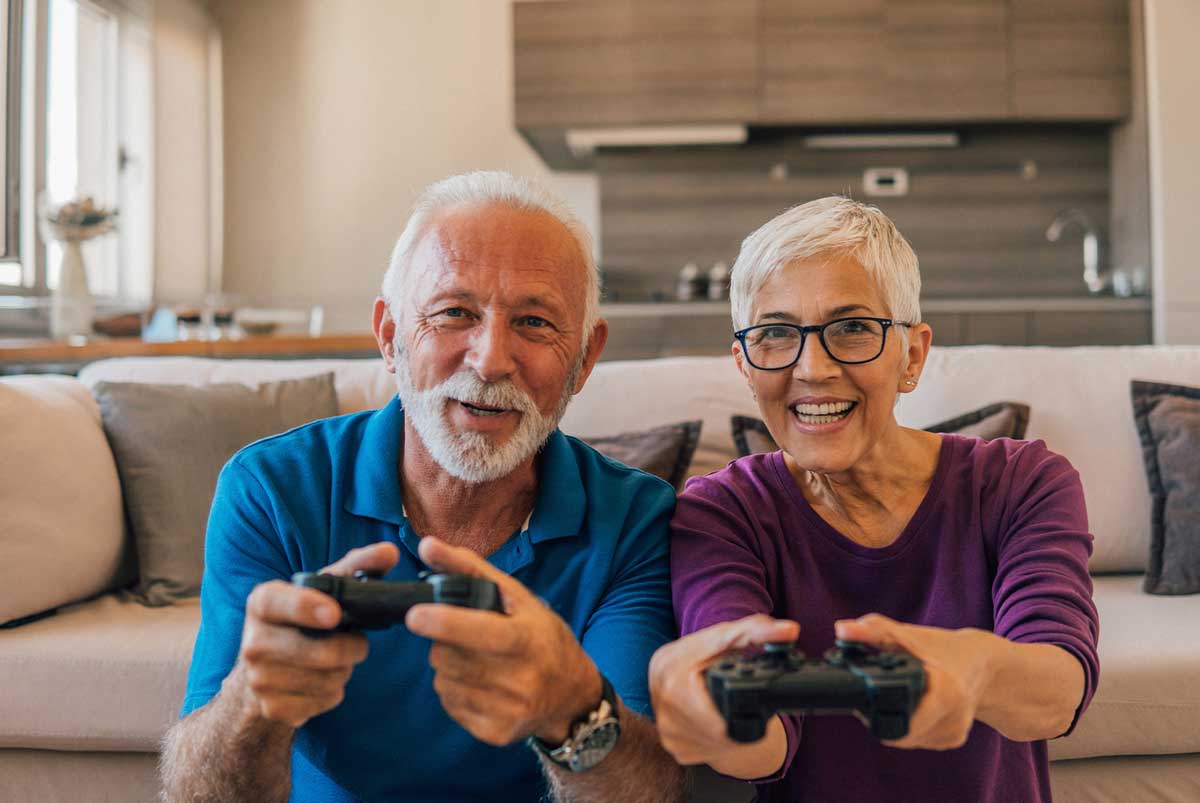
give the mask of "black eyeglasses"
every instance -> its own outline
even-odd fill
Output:
[[[911,326],[912,324],[882,318],[864,317],[834,319],[822,325],[804,326],[786,323],[774,323],[752,326],[734,332],[750,365],[760,370],[781,370],[791,367],[799,360],[808,333],[816,333],[823,347],[834,361],[851,365],[867,363],[879,357],[884,348],[888,329],[893,326]]]

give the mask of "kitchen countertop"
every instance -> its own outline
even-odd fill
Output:
[[[198,340],[157,343],[144,341],[138,338],[111,338],[99,337],[80,342],[33,338],[0,338],[0,365],[7,363],[83,363],[111,357],[142,356],[186,356],[211,357],[275,356],[279,355],[320,357],[332,354],[377,353],[376,339],[370,334],[333,334],[315,337],[295,336],[250,337],[234,340]]]
[[[1072,297],[1050,298],[1046,297],[972,298],[942,298],[926,299],[921,302],[922,313],[960,314],[975,313],[1072,312],[1108,311],[1149,312],[1151,308],[1150,298],[1145,296],[1126,298],[1110,296]],[[601,304],[601,315],[608,319],[645,317],[706,316],[729,316],[729,303],[725,301],[667,302],[615,302]]]

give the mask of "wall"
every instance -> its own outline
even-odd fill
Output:
[[[154,7],[155,127],[155,234],[154,239],[155,299],[164,303],[200,301],[209,287],[210,245],[214,233],[210,224],[211,187],[209,70],[214,23],[205,5],[197,0],[157,0]]]
[[[1145,12],[1151,188],[1155,339],[1157,343],[1200,344],[1200,268],[1195,247],[1197,218],[1200,214],[1200,162],[1196,153],[1200,135],[1200,51],[1196,46],[1196,34],[1200,29],[1200,4],[1193,0],[1146,0]]]
[[[428,183],[459,171],[496,167],[543,179],[563,193],[595,232],[599,217],[595,176],[551,173],[517,134],[512,123],[511,8],[498,0],[355,0],[341,3],[324,0],[216,0],[214,7],[222,36],[225,185],[223,288],[230,293],[301,300],[326,306],[326,331],[368,330],[370,311],[391,248],[418,193]]]
[[[1111,199],[1110,232],[1112,248],[1110,264],[1114,267],[1135,271],[1149,271],[1151,263],[1151,225],[1149,153],[1147,123],[1147,92],[1144,17],[1142,0],[1132,0],[1130,15],[1130,114],[1127,120],[1113,127],[1111,139]]]
[[[678,271],[688,261],[707,269],[717,260],[732,264],[743,237],[791,205],[838,192],[877,205],[894,220],[920,258],[924,298],[1020,296],[1085,296],[1080,229],[1070,226],[1057,244],[1046,241],[1045,232],[1059,210],[1078,207],[1088,214],[1104,241],[1109,221],[1109,135],[1106,127],[1063,127],[960,129],[961,145],[956,148],[840,151],[806,149],[800,135],[761,136],[748,147],[679,149],[598,157],[602,192],[603,267],[609,297],[635,301],[656,293],[672,296]],[[907,168],[910,189],[904,197],[866,197],[862,185],[863,170],[869,166]],[[787,166],[787,176],[772,175],[772,167]],[[1034,174],[1022,169],[1028,162],[1036,166]]]

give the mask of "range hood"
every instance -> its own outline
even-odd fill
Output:
[[[574,158],[583,159],[592,156],[597,148],[695,146],[700,145],[731,145],[744,144],[748,138],[747,126],[739,124],[719,124],[711,125],[647,126],[600,128],[568,128],[565,133],[566,144]]]

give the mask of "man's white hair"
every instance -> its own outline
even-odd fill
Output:
[[[406,279],[411,259],[434,213],[458,205],[497,203],[518,210],[546,213],[560,222],[576,240],[586,273],[585,303],[583,324],[582,347],[586,348],[599,317],[600,286],[591,233],[563,199],[536,181],[516,177],[504,171],[476,171],[452,176],[429,185],[415,203],[408,220],[394,247],[382,285],[382,295],[394,317],[398,318],[406,290]]]
[[[910,323],[920,322],[920,280],[918,260],[910,245],[887,216],[877,208],[840,196],[830,196],[793,207],[774,218],[746,237],[731,272],[731,304],[734,329],[741,329],[752,325],[753,301],[756,294],[771,277],[794,261],[819,257],[850,257],[861,263],[879,289],[888,308],[888,314],[895,320]]]

